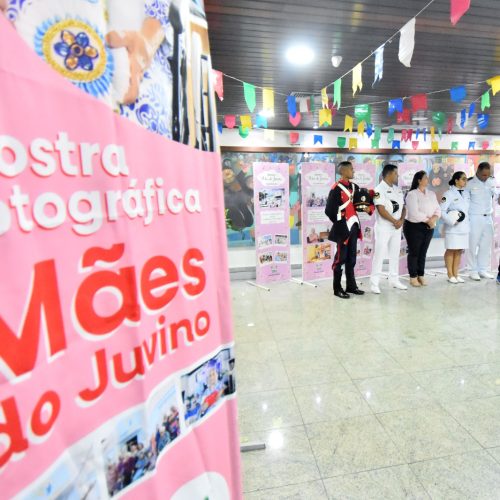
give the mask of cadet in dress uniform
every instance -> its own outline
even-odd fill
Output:
[[[362,238],[359,219],[353,201],[354,196],[359,187],[350,181],[354,178],[353,165],[348,161],[342,161],[337,168],[342,178],[332,186],[327,202],[325,213],[333,223],[328,239],[336,243],[337,247],[332,268],[334,273],[333,286],[335,296],[345,299],[351,298],[349,294],[363,295],[364,291],[360,290],[356,283],[354,272],[357,250],[357,240]],[[346,282],[346,291],[341,287],[342,269],[343,264],[345,266]],[[368,213],[372,214],[373,206],[363,209]]]
[[[402,227],[405,219],[404,196],[402,190],[397,186],[398,180],[398,171],[397,166],[389,164],[383,167],[382,175],[383,180],[375,189],[374,201],[376,209],[375,236],[375,244],[371,278],[371,291],[376,294],[381,294],[379,283],[384,259],[389,258],[389,282],[392,287],[404,290],[408,288],[399,281],[399,261]]]
[[[455,172],[450,181],[449,180],[450,189],[444,193],[441,202],[441,215],[444,222],[445,250],[444,258],[448,275],[448,281],[453,284],[462,283],[465,281],[458,274],[461,259],[462,251],[469,248],[469,237],[470,227],[469,216],[470,192],[465,190],[467,179],[465,172]]]
[[[475,176],[469,179],[466,189],[470,194],[470,206],[469,210],[470,222],[470,231],[469,244],[468,263],[470,270],[470,278],[474,280],[478,281],[482,278],[495,278],[489,271],[491,263],[491,251],[494,231],[493,220],[493,201],[499,198],[495,191],[495,182],[491,175],[491,168],[490,164],[482,161],[479,165]]]

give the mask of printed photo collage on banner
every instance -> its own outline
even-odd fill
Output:
[[[151,84],[162,85],[172,70],[166,57],[176,53],[182,66],[187,53],[206,64],[205,45],[193,34],[205,24],[198,2],[135,1],[128,3],[108,2],[109,12],[104,14],[102,2],[75,2],[75,11],[65,12],[66,1],[41,0],[37,2],[10,1],[0,17],[0,46],[10,48],[0,51],[0,267],[0,494],[6,498],[110,498],[129,493],[138,498],[219,498],[223,500],[242,497],[232,323],[220,154],[211,151],[211,140],[189,127],[191,114],[199,112],[188,80],[194,78],[193,68],[177,82],[173,76],[171,108],[149,93]],[[174,33],[157,32],[158,47],[131,104],[111,101],[119,95],[114,77],[120,78],[119,55],[111,50],[110,32],[124,29],[128,19]],[[81,61],[65,57],[69,43],[86,55]],[[192,30],[176,31],[185,18]]]

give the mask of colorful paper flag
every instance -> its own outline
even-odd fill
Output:
[[[431,141],[434,141],[435,139],[435,128],[433,125],[430,129],[431,137]]]
[[[252,120],[250,115],[241,115],[240,118],[240,122],[242,127],[245,128],[252,128]]]
[[[351,137],[350,139],[349,137],[349,150],[354,149],[356,149],[358,146],[358,139],[354,137],[355,138]]]
[[[385,45],[381,45],[375,52],[375,57],[374,74],[375,72],[374,81],[372,87],[378,82],[382,80],[383,76],[384,56],[384,51]]]
[[[462,129],[465,128],[467,121],[467,113],[465,107],[460,113],[460,126]]]
[[[212,81],[213,87],[218,96],[221,102],[224,98],[223,76],[223,72],[212,69]]]
[[[306,113],[309,111],[308,102],[310,98],[306,97],[301,97],[299,100],[299,111],[302,113]]]
[[[245,82],[243,83],[244,91],[244,96],[246,104],[250,111],[251,112],[253,112],[255,108],[256,104],[256,89],[254,85]]]
[[[268,124],[267,117],[266,117],[259,114],[256,117],[256,127],[263,128],[267,128],[268,126]]]
[[[227,128],[232,129],[235,127],[236,123],[236,116],[234,115],[225,115],[224,118],[224,123]]]
[[[489,141],[485,140],[487,141],[483,141],[481,146],[482,148],[482,150],[488,150],[490,145]]]
[[[297,144],[300,136],[298,132],[290,132],[290,144]]]
[[[314,145],[318,143],[323,144],[323,136],[321,135],[314,135]]]
[[[424,138],[424,142],[428,141],[427,140],[427,132],[428,134],[427,128],[424,128],[423,130]]]
[[[417,150],[419,146],[419,141],[412,141],[412,146],[413,150]]]
[[[351,115],[347,115],[345,116],[345,120],[344,131],[350,130],[348,131],[352,132],[353,130],[353,117],[349,116]]]
[[[475,149],[476,142],[474,141],[470,141],[468,146],[468,150]]]
[[[425,94],[419,94],[414,96],[413,95],[410,99],[413,113],[414,112],[416,112],[420,110],[427,110],[428,108],[427,95]]]
[[[465,99],[467,95],[466,87],[462,86],[458,86],[460,87],[455,87],[450,89],[450,96],[452,101],[459,103]]]
[[[434,152],[439,152],[439,142],[437,141],[432,141],[431,146],[431,151]]]
[[[382,130],[380,126],[376,126],[375,128],[374,135],[374,139],[380,141],[382,132]]]
[[[388,112],[391,117],[396,111],[400,113],[403,112],[403,99],[399,98],[400,99],[394,99],[389,101],[388,104]]]
[[[340,137],[340,135],[337,139],[337,146],[340,148],[345,148],[346,146],[346,137]]]
[[[404,142],[408,141],[408,131],[407,129],[403,129],[401,133],[401,140]]]
[[[354,68],[352,71],[352,81],[353,97],[355,96],[356,92],[361,91],[363,87],[362,78],[362,64],[358,63]]]
[[[408,132],[408,140],[411,141],[412,141],[413,133],[413,129],[409,129]]]
[[[443,126],[446,120],[446,114],[443,112],[437,111],[439,112],[433,112],[432,116],[432,120],[435,125],[439,127],[439,126]]]
[[[454,131],[453,130],[454,121],[453,117],[449,117],[451,118],[448,118],[447,127],[447,133],[450,134]]]
[[[489,123],[489,114],[478,113],[477,116],[477,122],[480,129],[483,129],[487,127]]]
[[[413,55],[415,43],[415,29],[416,19],[412,18],[400,31],[399,58],[401,63],[407,67],[411,67],[411,60]]]
[[[387,142],[391,144],[394,139],[394,135],[395,133],[394,128],[389,128],[388,134],[387,137]]]
[[[494,143],[494,151],[500,151],[500,140],[495,140]]]
[[[310,113],[314,113],[316,108],[315,103],[315,99],[314,95],[311,95],[309,99],[309,111]],[[328,102],[328,95],[327,97],[327,104]]]
[[[265,111],[269,111],[274,113],[274,93],[273,89],[269,88],[263,88],[263,110]]]
[[[420,128],[417,128],[416,133],[416,139],[418,139],[421,132]]]
[[[290,96],[287,97],[287,105],[289,114],[295,117],[296,113],[297,113],[296,100],[295,96],[290,95]]]
[[[380,143],[380,139],[378,139],[374,138],[372,141],[372,148],[375,149],[379,149]]]
[[[292,125],[292,126],[296,127],[300,124],[301,120],[301,113],[297,112],[294,118],[290,113],[289,118],[289,120]]]
[[[401,141],[399,140],[393,140],[392,143],[392,149],[400,149],[401,147]]]
[[[476,106],[475,102],[472,102],[469,107],[468,118],[470,118],[474,115]]]
[[[319,112],[319,125],[322,126],[331,126],[332,124],[332,113],[330,109],[320,109]]]
[[[265,130],[264,131],[264,138],[269,141],[274,142],[275,138],[275,132],[276,131],[267,129]]]
[[[410,109],[406,108],[400,113],[401,112],[397,112],[397,123],[409,123],[411,120],[411,113]]]
[[[358,125],[357,129],[358,135],[364,135],[365,131],[366,123],[363,121],[362,121],[358,123]]]
[[[470,0],[451,0],[450,19],[451,23],[455,26],[464,14],[469,10],[470,6]]]
[[[341,97],[342,81],[343,80],[339,79],[334,82],[334,89],[333,104],[338,108],[336,109],[340,109],[341,105]]]
[[[327,91],[326,87],[321,90],[322,106],[324,108],[328,108],[328,104],[329,100],[328,98]]]
[[[492,87],[492,91],[494,97],[499,90],[500,90],[500,75],[499,75],[487,80],[487,83]]]
[[[483,112],[486,108],[490,108],[491,107],[490,96],[490,92],[489,90],[483,94],[481,98],[481,109]]]
[[[357,105],[356,104],[354,113],[355,117],[358,121],[358,122],[363,121],[367,123],[371,122],[371,117],[372,109],[371,105],[367,104],[363,104],[361,105]]]
[[[373,135],[374,131],[373,125],[372,124],[368,124],[366,130],[367,137],[369,138]]]
[[[239,126],[239,135],[243,138],[247,138],[250,132],[250,128],[242,127],[244,126]]]
[[[223,132],[223,123],[220,123],[219,121],[218,126],[218,130],[221,135]]]
[[[458,141],[453,141],[451,145],[451,149],[454,150],[458,150],[458,143],[459,145]]]

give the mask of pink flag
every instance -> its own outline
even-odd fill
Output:
[[[290,135],[290,144],[296,144],[299,140],[299,133],[295,132],[291,132]]]
[[[453,117],[449,117],[451,118],[448,118],[447,127],[447,133],[450,134],[453,132],[454,123],[455,121]]]
[[[236,116],[234,115],[225,115],[224,119],[225,125],[227,128],[232,129],[235,127],[236,121]]]
[[[403,142],[406,141],[408,141],[408,130],[403,128],[401,137]]]
[[[483,141],[482,144],[482,150],[488,150],[489,148],[489,141]]]
[[[289,120],[291,124],[295,127],[296,127],[300,124],[301,120],[301,113],[299,112],[297,112],[294,118],[290,113],[289,116]]]
[[[451,23],[455,26],[464,14],[469,10],[470,6],[471,0],[451,0],[451,4],[450,17]]]
[[[223,101],[224,97],[223,79],[223,75],[222,71],[212,70],[213,82],[214,89],[218,96],[221,101]]]
[[[413,150],[417,150],[419,146],[419,141],[412,141],[412,144]]]
[[[408,129],[407,138],[408,136],[408,141],[412,141],[413,131],[413,129]]]
[[[420,95],[415,95],[410,98],[413,112],[416,112],[420,110],[424,110],[428,109],[427,99],[427,95],[425,94],[418,94]]]
[[[411,113],[410,109],[405,108],[402,112],[397,112],[397,123],[409,123],[411,120]]]

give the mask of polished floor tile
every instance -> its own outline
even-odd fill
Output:
[[[278,488],[267,489],[245,494],[244,496],[244,500],[327,500],[328,498],[325,488],[322,481],[315,481],[313,482],[305,483]]]
[[[408,465],[404,465],[336,477],[323,480],[330,500],[400,500],[404,499],[421,500],[429,500],[431,499],[422,485]]]
[[[352,379],[361,379],[394,374],[404,372],[403,368],[382,348],[356,352],[341,357],[340,361]]]
[[[447,368],[455,366],[455,362],[432,346],[426,347],[412,347],[401,349],[388,349],[388,353],[397,361],[406,372],[418,372],[422,371]]]
[[[310,357],[305,357],[301,359],[295,359],[285,360],[283,363],[287,372],[291,386],[296,387],[314,384],[322,384],[329,383],[351,381],[350,377],[335,356],[328,353],[325,355]]]

